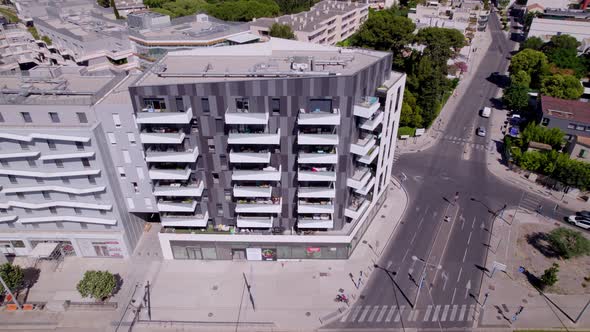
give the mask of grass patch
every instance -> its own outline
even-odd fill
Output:
[[[411,137],[415,136],[416,128],[408,127],[399,127],[398,132],[398,136],[408,135]]]
[[[17,23],[20,21],[16,14],[16,12],[8,8],[0,7],[0,14],[1,14],[7,18],[10,22],[11,23]]]

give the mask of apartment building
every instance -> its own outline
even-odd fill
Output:
[[[129,88],[159,215],[163,228],[159,236],[165,259],[231,259],[348,258],[386,195],[390,177],[406,75],[390,71],[391,57],[389,53],[348,49],[272,38],[266,43],[210,48],[169,53]]]
[[[369,9],[369,4],[362,2],[350,2],[325,0],[319,2],[308,11],[297,14],[286,15],[275,18],[262,18],[254,20],[250,25],[251,32],[264,36],[268,36],[271,26],[276,23],[287,25],[291,27],[298,41],[309,42],[319,44],[333,45],[349,37],[356,32],[368,17]]]
[[[50,243],[64,255],[123,257],[130,255],[142,233],[144,222],[149,216],[149,204],[155,211],[153,200],[144,200],[142,194],[151,199],[149,183],[144,179],[137,178],[137,174],[147,174],[140,151],[135,151],[139,145],[139,135],[134,125],[127,88],[130,78],[123,75],[88,75],[83,68],[38,66],[25,75],[1,75],[0,104],[0,227],[0,253],[19,255],[35,255],[35,248],[41,243]]]
[[[22,27],[16,24],[0,24],[0,73],[9,72],[17,72],[35,67],[45,59],[38,45],[32,42],[32,38],[29,32]]]

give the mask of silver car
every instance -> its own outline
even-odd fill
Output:
[[[486,131],[484,127],[478,127],[476,131],[476,134],[481,137],[485,137],[486,135]]]

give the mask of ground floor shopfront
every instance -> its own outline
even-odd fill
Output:
[[[108,257],[121,258],[128,257],[129,253],[122,234],[118,233],[76,234],[78,233],[38,232],[15,232],[13,233],[4,233],[0,234],[0,253],[5,255],[24,256],[28,256],[39,243],[57,243],[60,254],[66,256],[95,257]]]

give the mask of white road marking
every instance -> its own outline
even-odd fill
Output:
[[[399,322],[401,318],[401,314],[402,315],[405,308],[405,306],[403,305],[399,307],[401,308],[400,309],[397,314],[394,320],[395,322]]]
[[[469,293],[471,287],[471,283],[469,279],[466,284],[466,290],[464,298],[467,299],[467,297]]]
[[[387,269],[389,269],[393,263],[391,260],[389,260],[386,266]]]
[[[405,261],[405,257],[406,259],[408,252],[409,254],[409,249],[407,249],[402,259],[402,262]]]
[[[417,232],[415,232],[411,240],[411,243],[412,245],[417,235]]]
[[[466,257],[469,247],[468,246],[465,250],[465,251],[462,261],[464,264]]]
[[[412,310],[410,313],[409,317],[408,318],[409,321],[414,322],[416,321],[418,316],[419,316],[419,310]]]
[[[359,322],[359,323],[364,321],[371,307],[372,306],[365,306],[365,310],[362,313],[357,322]]]
[[[453,295],[451,301],[451,303],[453,303],[455,298],[457,288],[456,290],[456,286],[453,292]]]
[[[457,313],[458,305],[453,305],[453,306],[450,317],[449,316],[449,321],[454,321],[455,319],[455,317]]]
[[[354,321],[358,315],[359,312],[361,311],[362,307],[357,307],[350,311],[352,311],[352,315],[350,316],[351,320],[349,321],[353,322],[355,322]],[[341,322],[344,322],[346,320],[347,316],[346,316],[341,319]]]
[[[468,246],[470,244],[471,236],[472,236],[472,232],[470,232],[469,235],[467,243]]]
[[[472,228],[474,228],[474,224],[475,224],[476,219],[474,216],[474,219],[472,223]]]
[[[448,313],[450,306],[451,305],[445,305],[440,320],[442,322],[446,321]]]
[[[432,308],[432,305],[428,305],[424,316],[423,321],[427,321],[429,320]]]
[[[473,321],[475,316],[475,305],[470,305],[469,310],[469,312],[467,317],[467,321]]]
[[[463,321],[465,314],[466,309],[466,305],[461,305],[461,307],[458,319],[459,321]]]
[[[438,321],[438,317],[440,312],[441,306],[439,305],[438,304],[435,308],[432,319],[433,322]]]
[[[462,221],[461,230],[463,230],[465,224],[465,220]]]
[[[384,316],[388,306],[386,305],[384,305],[381,310],[378,316],[377,317],[376,322],[381,322]]]
[[[386,317],[385,322],[390,322],[397,307],[396,305],[393,305],[388,313]]]
[[[374,306],[373,310],[372,311],[367,320],[368,322],[372,322],[374,320],[375,316],[377,313],[379,309],[379,306]]]
[[[442,289],[444,291],[446,287],[448,279],[448,276],[445,275],[443,271],[443,276],[441,277],[445,280],[444,281]]]
[[[462,272],[462,267],[461,267],[459,272],[458,275],[457,282],[459,282]]]

